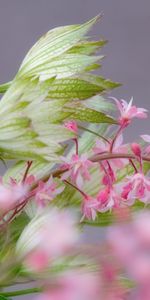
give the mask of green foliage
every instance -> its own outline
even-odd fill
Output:
[[[97,17],[81,25],[74,25],[61,27],[51,30],[42,37],[30,50],[25,57],[15,78],[9,83],[0,86],[0,92],[6,91],[0,102],[0,156],[7,159],[18,158],[24,160],[34,160],[59,162],[59,155],[63,152],[62,142],[72,138],[73,134],[64,128],[62,124],[66,119],[71,118],[90,123],[115,123],[117,122],[106,114],[84,102],[94,96],[107,91],[120,85],[119,84],[95,75],[88,73],[99,65],[96,63],[104,57],[96,54],[106,42],[102,40],[98,41],[89,41],[86,36],[87,33],[99,18]]]

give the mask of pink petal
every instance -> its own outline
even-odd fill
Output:
[[[141,135],[142,139],[146,142],[150,143],[150,135]]]

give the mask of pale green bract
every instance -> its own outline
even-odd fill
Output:
[[[116,123],[116,121],[96,108],[85,101],[90,98],[94,100],[92,97],[106,91],[119,86],[119,84],[95,75],[88,73],[99,66],[98,63],[104,56],[94,54],[107,42],[102,40],[98,41],[90,41],[86,38],[86,34],[99,17],[97,17],[81,25],[74,25],[61,27],[51,30],[47,33],[33,46],[24,59],[18,72],[12,82],[2,85],[0,89],[3,92],[7,90],[0,102],[0,156],[5,159],[40,160],[59,162],[59,156],[63,154],[64,149],[63,142],[73,138],[73,133],[69,132],[62,124],[67,119],[75,119],[86,122],[93,123]]]

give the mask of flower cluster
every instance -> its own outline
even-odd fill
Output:
[[[90,160],[85,153],[80,156],[77,154],[73,154],[70,160],[62,158],[65,162],[62,166],[62,170],[64,167],[64,172],[61,178],[63,180],[70,179],[72,183],[76,185],[76,189],[80,192],[83,197],[82,210],[83,215],[82,220],[85,218],[95,220],[97,212],[104,212],[122,207],[133,205],[136,199],[148,204],[150,200],[150,181],[149,177],[145,176],[143,166],[142,152],[148,154],[149,150],[149,146],[142,150],[140,145],[136,143],[128,144],[123,144],[123,131],[131,122],[134,117],[141,118],[147,118],[147,110],[137,107],[132,105],[133,99],[130,100],[129,104],[124,100],[120,100],[114,99],[120,112],[119,123],[119,127],[115,133],[114,133],[112,138],[108,137],[101,137],[104,139],[98,139],[93,149],[95,157]],[[96,195],[88,195],[85,191],[81,190],[86,180],[90,181],[91,177],[90,170],[93,166],[93,161],[96,161],[99,166],[101,182],[100,189]],[[118,170],[130,165],[133,170],[132,175],[124,178],[121,182],[118,182]],[[77,133],[77,124],[70,122],[72,123],[68,123],[67,128],[72,131],[72,128],[76,128]],[[142,137],[146,142],[150,142],[149,135],[143,135]]]
[[[150,296],[149,281],[150,274],[149,269],[150,231],[149,212],[141,214],[131,222],[129,213],[122,213],[134,205],[137,200],[146,204],[150,204],[150,181],[149,174],[145,169],[144,161],[150,161],[149,152],[150,135],[142,135],[142,143],[123,144],[123,133],[134,117],[141,118],[146,118],[146,110],[132,106],[132,100],[128,103],[114,99],[121,114],[118,120],[117,129],[109,134],[98,137],[91,146],[90,153],[80,153],[79,133],[78,124],[74,121],[67,121],[64,127],[76,135],[69,140],[76,142],[72,146],[71,153],[61,157],[61,162],[53,169],[49,175],[38,180],[32,170],[32,161],[28,161],[20,180],[10,178],[9,184],[4,183],[2,178],[0,184],[0,227],[3,231],[27,208],[26,212],[34,206],[34,212],[31,220],[25,227],[17,241],[15,252],[17,259],[16,263],[22,266],[24,273],[41,278],[41,288],[43,293],[34,299],[41,300],[53,299],[58,300],[87,300],[92,298],[96,300],[100,298],[109,300],[116,299],[129,299],[129,293],[119,278],[126,272],[128,279],[137,286],[137,291],[130,291],[130,299],[143,299],[148,300]],[[81,216],[80,217],[80,225],[87,221],[94,222],[97,217],[108,212],[112,214],[120,214],[123,224],[119,224],[110,229],[108,236],[102,248],[105,253],[101,252],[91,260],[91,253],[83,250],[82,255],[78,249],[80,248],[78,224],[78,217],[68,210],[58,210],[57,206],[63,206],[64,200],[70,187],[74,199],[79,199]],[[88,258],[95,271],[87,269]],[[51,270],[55,271],[50,280]],[[96,182],[98,188],[94,188]],[[73,259],[77,260],[74,265]],[[82,258],[85,263],[81,263]]]
[[[20,193],[26,190],[27,194],[26,197],[28,203],[30,196],[34,197],[37,208],[43,208],[51,203],[53,199],[57,198],[59,194],[62,194],[66,185],[72,186],[72,189],[77,190],[81,196],[82,201],[81,208],[82,216],[81,220],[87,219],[96,220],[97,213],[102,213],[123,207],[130,206],[134,204],[137,199],[147,204],[150,202],[150,180],[148,176],[144,174],[143,159],[143,155],[149,155],[149,144],[142,148],[139,144],[135,143],[129,144],[123,144],[123,131],[131,122],[134,117],[141,118],[147,117],[146,110],[132,105],[133,98],[128,104],[125,100],[120,100],[114,99],[120,113],[119,121],[117,130],[110,136],[103,136],[96,140],[95,144],[92,148],[93,156],[88,157],[88,153],[83,153],[79,154],[80,148],[78,144],[78,124],[74,121],[69,121],[65,122],[66,129],[75,133],[75,152],[69,156],[64,156],[61,158],[62,162],[58,168],[57,174],[59,178],[56,183],[52,175],[45,181],[42,180],[36,181],[32,173],[28,176],[32,162],[28,162],[22,181],[18,185],[12,179],[11,187],[7,188],[1,183],[1,198],[0,205],[3,210],[15,208],[20,202],[27,204]],[[92,173],[95,168],[99,171],[99,190],[93,195],[86,192],[85,185],[92,185]],[[128,168],[131,175],[123,177],[123,180],[118,181],[118,175],[121,169]],[[148,144],[150,140],[149,135],[142,135],[142,139]],[[33,182],[36,187],[27,193],[27,186],[32,186]],[[13,197],[10,196],[12,192]],[[6,198],[4,202],[3,198]]]

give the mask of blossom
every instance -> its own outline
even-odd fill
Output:
[[[83,218],[82,216],[81,221],[85,218],[86,218],[90,220],[95,220],[96,218],[97,212],[101,212],[103,213],[112,209],[117,209],[124,206],[133,204],[133,199],[132,202],[128,201],[122,197],[122,196],[119,191],[119,187],[120,188],[118,184],[110,186],[106,186],[103,190],[102,188],[95,197],[92,197],[88,195],[85,196],[83,200],[81,210],[83,214]]]
[[[84,198],[81,209],[83,214],[83,216],[81,220],[81,221],[85,218],[89,219],[90,220],[95,220],[97,211],[99,211],[100,206],[99,203],[98,199],[95,198],[87,195],[85,198],[84,196]]]
[[[66,128],[72,132],[74,132],[76,135],[78,131],[77,123],[76,122],[72,120],[73,121],[69,120],[71,121],[66,121],[64,124],[65,128]]]
[[[48,202],[52,201],[54,198],[64,190],[64,187],[61,187],[57,188],[57,184],[56,183],[51,176],[47,182],[39,181],[35,196],[35,201],[36,199],[37,203],[43,206],[44,205]]]
[[[150,143],[150,135],[141,135],[142,139],[146,142]]]
[[[40,271],[47,267],[50,262],[59,257],[66,254],[75,244],[78,240],[78,232],[75,226],[76,224],[76,219],[73,214],[68,211],[62,211],[52,208],[50,210],[42,211],[43,212],[32,219],[32,220],[23,231],[17,243],[17,255],[23,259],[25,265],[29,270],[34,271]]]
[[[116,175],[109,162],[107,160],[105,164],[103,163],[105,162],[101,163],[101,167],[105,174],[104,175],[102,178],[102,184],[106,185],[107,186],[111,187],[112,185],[116,180]]]
[[[74,183],[76,183],[77,187],[81,188],[83,186],[84,180],[88,180],[88,182],[91,178],[89,171],[89,168],[94,164],[89,160],[88,159],[86,154],[83,154],[80,156],[76,154],[73,154],[71,158],[72,159],[70,159],[63,157],[62,156],[62,160],[65,162],[62,166],[62,169],[68,169],[61,177],[62,180],[65,180],[69,178],[70,176],[71,181]]]
[[[100,212],[104,212],[108,211],[112,209],[117,209],[121,207],[123,207],[130,204],[129,202],[125,201],[119,192],[119,188],[118,184],[114,185],[110,186],[112,187],[108,187],[108,186],[102,190],[98,193],[97,198],[99,202],[100,205],[99,210]]]
[[[140,145],[136,143],[132,143],[131,145],[131,149],[134,154],[138,157],[141,158],[141,149]]]
[[[110,153],[111,143],[112,141],[110,140],[109,142],[103,141],[99,139],[100,140],[96,140],[96,144],[93,150],[95,154],[99,154]],[[121,134],[119,134],[115,140],[114,144],[113,145],[112,153],[127,153],[128,149],[128,145],[124,144],[123,143],[123,135]],[[109,159],[109,162],[111,166],[114,170],[122,168],[122,167],[128,163],[128,160],[126,159]]]
[[[110,97],[114,100],[115,100],[118,110],[119,108],[120,113],[119,122],[122,127],[124,127],[128,126],[133,118],[141,118],[139,119],[146,118],[147,116],[147,110],[143,108],[139,108],[133,105],[132,106],[133,99],[132,97],[128,104],[125,100],[121,99],[120,101],[117,99],[113,97]]]
[[[20,183],[16,183],[13,179],[11,179],[9,184],[7,185],[4,184],[1,178],[0,185],[0,211],[4,212],[10,209],[14,209],[12,208],[16,206],[15,205],[19,204],[20,201],[23,200],[27,192],[27,187],[24,185]]]
[[[112,248],[113,254],[120,262],[124,266],[126,271],[130,277],[130,278],[134,279],[141,289],[141,287],[149,288],[150,280],[150,221],[150,213],[147,211],[140,213],[136,214],[134,219],[127,223],[116,225],[112,227],[108,230],[108,234],[107,237],[110,244]],[[137,299],[142,299],[141,297]],[[150,293],[150,288],[149,291]]]
[[[101,292],[101,288],[99,275],[97,273],[89,272],[78,269],[78,270],[75,271],[73,270],[62,275],[60,279],[58,281],[58,286],[51,289],[50,288],[38,297],[37,296],[36,300],[89,300],[93,299],[98,300],[100,296]]]
[[[141,200],[142,202],[147,203],[150,201],[150,179],[143,174],[141,173],[137,173],[132,176],[128,177],[128,179],[126,184],[123,184],[122,197],[128,200],[137,199]]]

